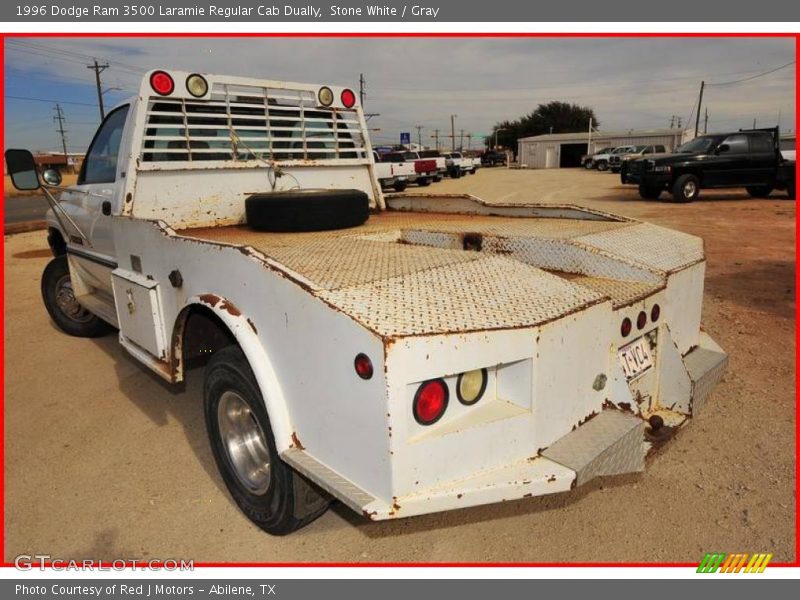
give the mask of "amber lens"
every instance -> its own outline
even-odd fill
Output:
[[[334,99],[334,95],[331,89],[327,87],[324,87],[319,90],[318,99],[321,105],[325,106],[329,106],[333,103]]]
[[[462,404],[469,405],[476,403],[483,395],[486,389],[488,377],[486,369],[479,369],[463,373],[458,377],[457,384],[457,395],[459,400]]]
[[[186,81],[186,87],[190,94],[195,97],[200,97],[205,96],[208,91],[208,85],[206,80],[201,75],[193,74],[188,77]]]

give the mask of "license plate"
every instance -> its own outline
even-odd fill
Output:
[[[633,378],[650,369],[653,365],[653,358],[649,345],[644,337],[643,337],[618,350],[618,358],[621,366],[628,380]]]

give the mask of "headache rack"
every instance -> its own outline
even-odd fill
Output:
[[[195,166],[208,167],[209,160],[236,163],[251,161],[309,161],[318,162],[347,160],[367,163],[369,159],[357,109],[329,108],[319,106],[314,92],[306,90],[214,83],[210,100],[152,97],[148,100],[140,157],[141,163],[160,163],[163,169],[181,162],[180,168],[191,168],[191,163],[202,163]]]

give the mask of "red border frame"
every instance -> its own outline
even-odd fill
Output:
[[[205,37],[217,38],[240,37],[309,38],[648,38],[794,38],[796,60],[800,59],[800,33],[701,33],[697,32],[685,33],[654,32],[632,33],[623,32],[593,33],[566,32],[562,33],[544,32],[540,33],[528,32],[446,32],[434,33],[412,32],[344,32],[310,33],[295,32],[189,33],[149,33],[137,32],[115,33],[61,33],[57,32],[35,33],[0,33],[0,68],[2,72],[0,108],[3,118],[0,124],[0,135],[4,136],[5,114],[4,98],[5,82],[4,60],[5,38],[49,38],[53,37],[70,38],[147,38],[151,37],[170,38]],[[473,562],[465,563],[373,563],[323,563],[195,562],[194,567],[454,567],[547,567],[697,567],[699,563],[594,562],[488,563]],[[0,482],[0,538],[5,552],[5,425],[4,421],[5,389],[4,385],[0,397],[0,467],[3,473]],[[770,563],[770,567],[800,567],[800,498],[795,494],[795,557],[793,562],[781,563]],[[800,401],[795,393],[795,493],[800,473],[798,446],[800,438]],[[5,336],[4,318],[0,322],[0,356],[3,375],[5,368]],[[797,371],[798,362],[797,351],[800,334],[795,326],[795,390],[800,382]],[[796,122],[800,120],[800,108],[796,101],[800,93],[800,81],[796,77],[795,88]],[[800,236],[800,228],[795,217],[795,265],[798,257],[797,240]],[[5,315],[4,290],[0,295],[0,307]],[[5,285],[4,263],[0,263],[0,277]],[[94,566],[111,565],[111,561],[95,561]],[[800,277],[795,266],[795,286],[800,285]],[[15,567],[3,558],[0,567]],[[4,223],[4,201],[0,213]],[[0,150],[4,150],[4,137],[0,144]],[[795,322],[799,312],[796,305]]]

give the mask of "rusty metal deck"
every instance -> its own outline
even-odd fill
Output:
[[[640,235],[658,238],[660,231],[634,231],[643,227],[668,232],[661,228],[629,221],[533,218],[397,212],[376,213],[361,227],[336,231],[288,234],[259,232],[243,225],[181,230],[182,236],[253,248],[311,282],[312,293],[338,307],[380,335],[392,336],[533,326],[610,298],[615,308],[644,297],[663,287],[665,272],[698,259],[697,247],[650,239],[658,251],[650,257]],[[583,273],[587,257],[594,251],[601,267]],[[613,243],[619,235],[619,250]]]

